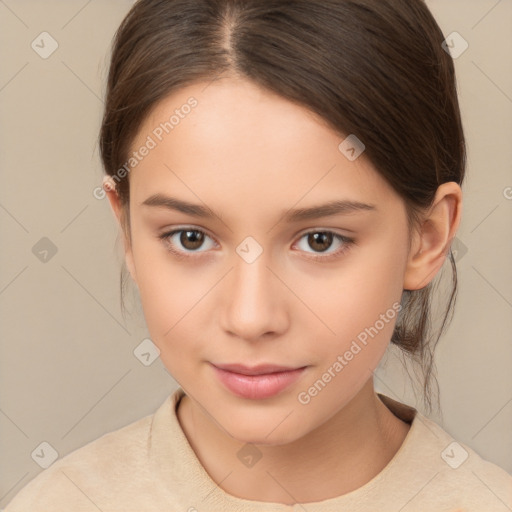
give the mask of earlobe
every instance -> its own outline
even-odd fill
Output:
[[[462,192],[460,186],[454,182],[447,182],[438,187],[433,204],[423,218],[420,226],[414,236],[404,276],[403,290],[417,290],[423,288],[429,284],[441,268],[449,252],[451,244],[460,223],[462,211]]]
[[[109,201],[111,208],[118,223],[123,241],[124,252],[125,256],[126,265],[134,282],[137,284],[137,282],[134,262],[133,259],[133,255],[130,242],[127,238],[127,232],[128,227],[126,224],[124,211],[118,194],[116,188],[115,183],[110,176],[105,176],[103,180],[103,188]]]

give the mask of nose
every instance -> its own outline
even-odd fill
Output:
[[[221,303],[225,306],[221,316],[224,330],[241,339],[249,341],[256,341],[264,337],[268,340],[269,336],[276,337],[282,334],[288,327],[289,319],[287,306],[289,302],[286,297],[292,294],[277,276],[276,270],[270,267],[265,252],[250,264],[238,256],[234,260],[234,267],[226,278],[222,292],[224,297],[228,297]]]

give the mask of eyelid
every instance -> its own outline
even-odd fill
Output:
[[[159,237],[161,237],[172,234],[182,231],[197,231],[205,234],[211,238],[215,240],[215,238],[210,232],[210,231],[205,228],[193,225],[178,225],[170,227],[162,228],[160,231]]]

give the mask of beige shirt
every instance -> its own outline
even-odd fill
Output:
[[[463,511],[508,512],[512,511],[512,476],[496,465],[483,459],[466,445],[457,442],[438,425],[411,407],[378,393],[380,398],[395,415],[412,425],[399,451],[381,472],[363,486],[347,494],[319,502],[290,505],[246,500],[228,494],[215,484],[196,457],[178,421],[176,407],[185,392],[179,388],[164,401],[155,413],[101,437],[67,455],[39,474],[21,490],[7,506],[5,512],[171,512],[235,511],[240,512],[275,511],[328,512],[340,511],[361,512]]]

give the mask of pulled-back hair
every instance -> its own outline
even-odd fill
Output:
[[[118,178],[118,171],[128,159],[131,145],[142,124],[157,103],[180,88],[221,76],[242,77],[316,113],[336,132],[355,135],[365,144],[365,155],[405,203],[410,231],[418,227],[422,213],[431,206],[439,184],[452,181],[462,185],[466,161],[465,143],[458,102],[453,59],[442,48],[444,35],[423,0],[137,0],[118,29],[113,44],[107,85],[105,110],[99,140],[102,163],[107,174]],[[438,329],[433,328],[431,304],[436,278],[419,290],[403,290],[402,307],[390,341],[422,367],[424,403],[431,409],[431,381],[435,380],[434,349],[441,335],[450,323],[457,292],[457,275],[452,250],[448,253],[452,269],[451,292]],[[118,180],[117,189],[123,209],[122,226],[131,244],[129,213],[129,178]],[[126,275],[124,265],[121,277],[121,302]]]

